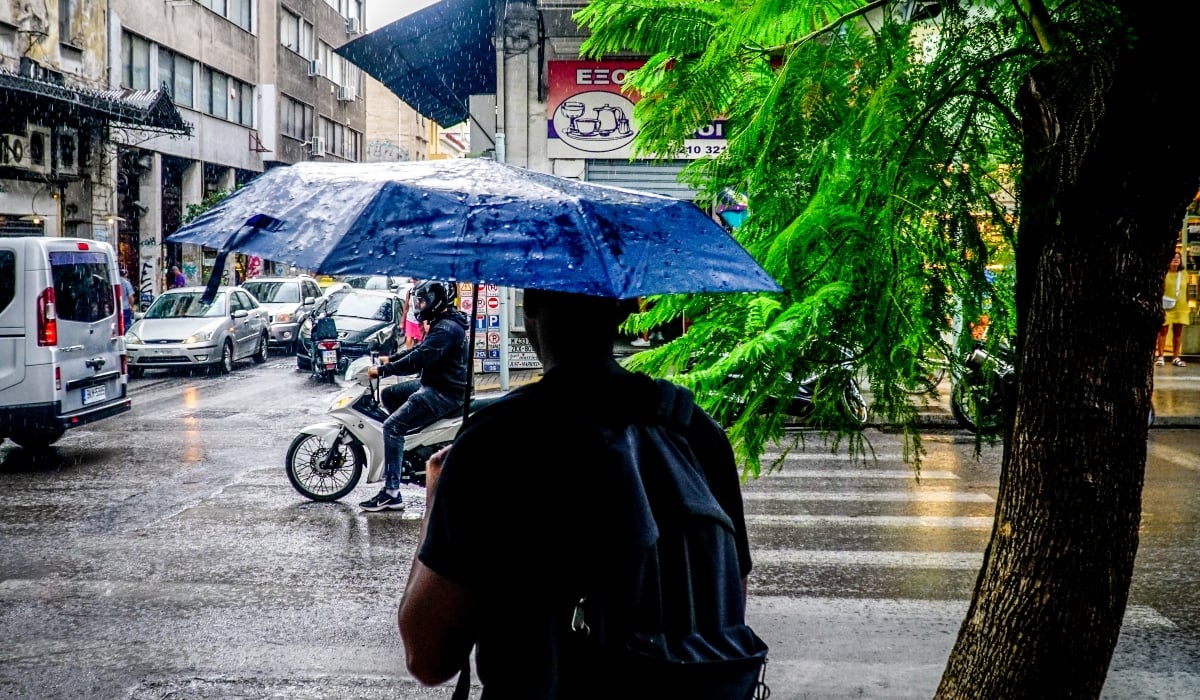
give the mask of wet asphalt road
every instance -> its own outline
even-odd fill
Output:
[[[133,412],[70,432],[49,453],[33,455],[7,442],[0,446],[0,474],[6,498],[0,503],[0,696],[30,698],[449,698],[450,688],[422,689],[405,674],[394,619],[423,512],[422,491],[406,487],[406,513],[362,515],[354,505],[378,488],[364,483],[341,504],[310,504],[292,490],[282,469],[284,453],[299,427],[318,421],[337,388],[311,381],[288,357],[275,355],[262,367],[242,362],[229,377],[151,374],[132,383]],[[928,434],[921,481],[914,480],[895,435],[869,431],[876,459],[864,464],[822,451],[810,435],[807,452],[790,454],[779,472],[746,486],[745,495],[756,565],[751,582],[751,622],[772,647],[768,676],[775,698],[929,698],[964,614],[991,524],[1001,452],[990,447],[976,460],[972,438],[956,431]],[[1155,430],[1151,436],[1142,545],[1128,613],[1105,692],[1107,698],[1200,698],[1200,430]]]

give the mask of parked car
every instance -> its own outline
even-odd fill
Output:
[[[348,366],[349,362],[368,353],[370,343],[378,343],[381,354],[393,354],[403,343],[402,298],[394,292],[350,288],[346,287],[323,297],[300,327],[296,352],[297,366],[301,369],[310,369],[312,348],[311,331],[312,319],[328,311],[331,315],[337,328],[341,355],[341,364]]]
[[[39,237],[0,237],[0,442],[6,437],[27,448],[41,448],[56,442],[66,430],[130,410],[131,405],[127,393],[126,352],[122,338],[121,287],[114,249],[106,243],[83,239]]]
[[[229,373],[237,360],[249,357],[256,363],[265,362],[269,341],[269,312],[243,287],[221,286],[211,304],[201,303],[204,287],[191,287],[168,290],[158,297],[140,320],[136,321],[124,337],[129,356],[129,374],[134,377],[141,376],[146,369],[204,367],[213,372]]]
[[[269,340],[271,347],[280,348],[289,353],[294,352],[297,330],[323,292],[315,279],[307,276],[296,276],[292,277],[259,277],[245,281],[241,286],[249,291],[270,314],[269,324]]]
[[[398,277],[383,275],[354,275],[343,277],[342,281],[354,288],[358,289],[398,291],[402,284],[409,282],[407,277]]]

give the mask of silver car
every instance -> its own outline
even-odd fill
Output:
[[[323,296],[316,280],[307,276],[294,276],[292,277],[258,277],[243,282],[242,287],[251,293],[269,312],[270,345],[289,353],[294,352],[297,330],[313,307],[315,300]]]
[[[146,369],[204,367],[215,373],[229,373],[237,360],[249,357],[256,363],[265,362],[268,346],[269,314],[250,293],[241,287],[221,286],[212,304],[201,304],[204,287],[195,287],[172,289],[159,296],[140,320],[136,321],[125,336],[131,378],[141,376]]]

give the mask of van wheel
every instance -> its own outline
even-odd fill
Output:
[[[17,444],[24,448],[32,450],[47,448],[59,439],[64,433],[63,429],[53,428],[49,429],[24,431],[18,435],[13,435],[9,437]]]
[[[227,339],[223,346],[221,356],[217,363],[213,367],[213,372],[221,374],[229,374],[233,369],[234,362],[232,342]]]
[[[136,367],[130,366],[128,369],[128,373],[129,377],[135,379],[144,377],[144,369],[140,367]]]
[[[260,337],[258,346],[255,353],[252,356],[252,361],[256,364],[261,364],[266,361],[268,349],[268,338],[266,333],[264,332]]]

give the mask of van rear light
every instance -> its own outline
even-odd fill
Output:
[[[37,298],[37,337],[39,346],[57,346],[57,327],[54,289],[50,287],[43,290]]]
[[[89,250],[89,244],[81,241],[82,242],[77,242],[77,249],[83,251]]]
[[[121,361],[121,373],[124,375],[128,375],[128,358],[126,354],[122,354],[120,357]]]
[[[122,299],[123,291],[121,285],[118,284],[113,286],[115,303],[115,308],[117,311],[117,322],[116,326],[117,332],[115,337],[120,337],[124,335],[126,330],[124,326],[125,321],[124,317]]]
[[[62,389],[62,384],[61,367],[56,365],[55,368],[55,390],[58,391]]]

